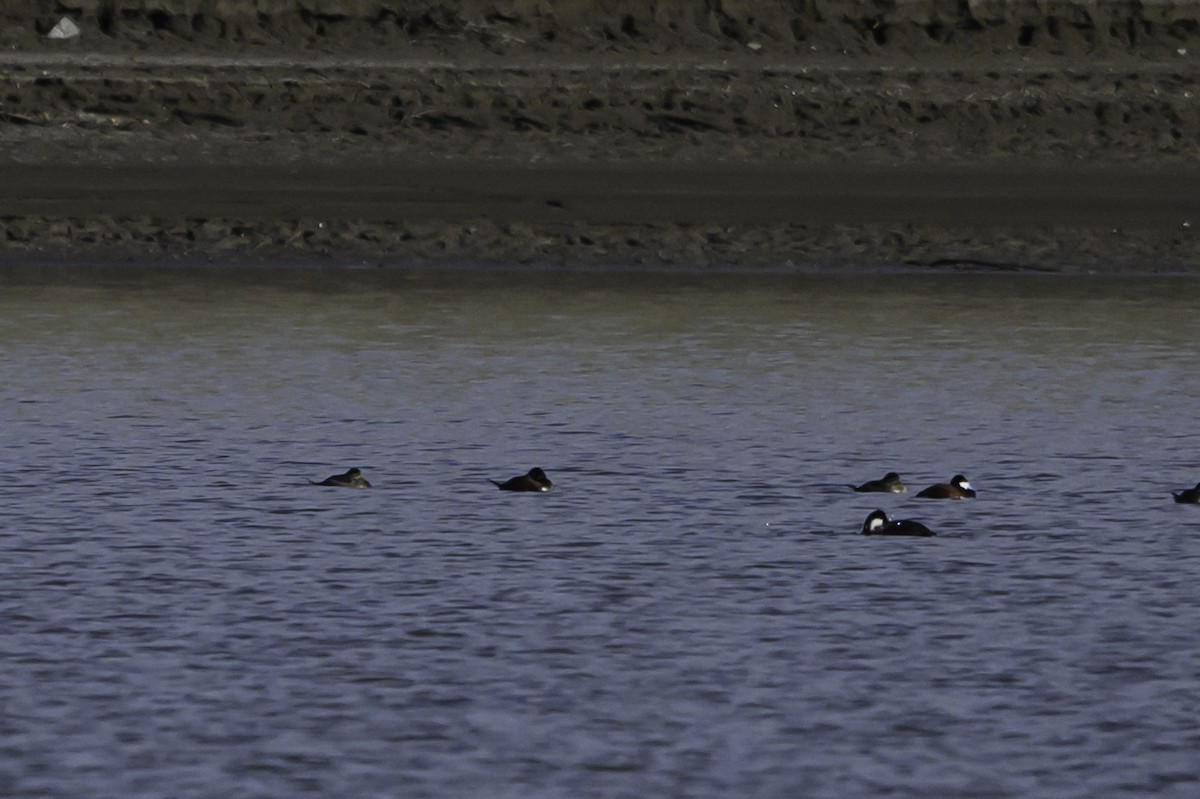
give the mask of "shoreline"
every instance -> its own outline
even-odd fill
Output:
[[[593,165],[454,160],[443,163],[280,165],[143,164],[130,166],[8,165],[0,198],[6,240],[0,260],[24,262],[44,258],[312,260],[329,262],[426,265],[436,263],[660,266],[861,269],[959,266],[1010,271],[1197,272],[1200,243],[1200,170],[1148,171],[1103,167],[1080,169],[986,165],[973,170],[925,165],[804,167],[786,164],[604,163]]]
[[[0,262],[52,259],[304,259],[392,265],[470,263],[719,268],[935,268],[951,262],[1009,270],[1197,272],[1200,264],[1200,2],[1101,8],[1081,2],[940,5],[926,0],[865,6],[862,19],[768,2],[754,14],[731,5],[698,16],[695,3],[663,0],[653,13],[603,0],[579,0],[552,10],[482,1],[470,16],[419,0],[404,17],[380,3],[265,0],[204,11],[184,0],[115,1],[73,16],[84,32],[74,41],[46,40],[52,18],[7,20],[0,69]]]

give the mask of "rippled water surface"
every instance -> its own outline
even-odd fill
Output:
[[[1031,797],[1198,796],[1200,782],[1200,506],[1175,505],[1169,493],[1200,481],[1197,281],[1011,276],[736,277],[356,272],[101,271],[0,274],[1,547],[0,794],[27,797]],[[894,469],[915,489],[964,472],[980,492],[973,502],[855,494],[845,487]],[[874,507],[934,527],[936,539],[883,539],[856,535]],[[538,465],[556,482],[552,494],[504,494],[489,483]],[[308,484],[359,465],[375,488],[353,492]]]

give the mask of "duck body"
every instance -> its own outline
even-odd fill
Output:
[[[897,473],[893,472],[889,472],[881,478],[877,480],[872,480],[857,486],[849,485],[854,491],[859,492],[905,493],[907,488]]]
[[[503,482],[489,480],[501,490],[525,492],[550,492],[553,488],[553,484],[541,468],[536,467],[531,469],[528,473],[511,478]]]
[[[354,488],[368,488],[372,486],[362,475],[360,468],[355,467],[340,475],[333,475],[318,483],[314,483],[315,485],[335,487]]]
[[[889,520],[883,510],[877,510],[868,515],[860,532],[863,535],[900,536],[917,537],[932,537],[937,534],[921,523],[913,520]]]
[[[932,485],[915,495],[919,498],[952,499],[976,498],[976,492],[964,476],[960,474],[953,476],[949,482]]]
[[[1200,504],[1200,483],[1197,486],[1191,489],[1187,489],[1180,492],[1172,492],[1175,503]]]

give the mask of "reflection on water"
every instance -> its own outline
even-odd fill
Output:
[[[1193,429],[1200,388],[1193,355],[1200,288],[1193,280],[965,275],[783,276],[275,271],[75,271],[0,274],[0,426],[8,475],[0,538],[4,545],[4,792],[15,795],[731,796],[1132,795],[1192,796],[1196,790],[1198,514],[1169,495],[1200,480]],[[854,535],[874,507],[933,526],[935,540],[875,540]],[[915,490],[962,471],[981,493],[965,503],[915,500]],[[556,486],[548,495],[505,494],[487,482],[543,466]],[[323,490],[307,483],[358,465],[375,487],[368,491]],[[900,471],[909,495],[856,495],[844,486]]]

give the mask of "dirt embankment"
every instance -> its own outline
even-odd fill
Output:
[[[1110,3],[1091,0],[878,0],[854,3],[822,0],[458,0],[453,4],[432,0],[57,0],[36,0],[0,9],[0,19],[7,42],[30,48],[65,15],[114,42],[150,48],[161,46],[321,48],[349,52],[429,47],[452,53],[470,46],[498,53],[534,48],[543,51],[710,52],[751,46],[767,54],[791,55],[812,52],[843,52],[852,56],[970,57],[1014,50],[1069,56],[1137,55],[1154,59],[1194,44],[1200,35],[1200,4],[1191,0],[1148,0],[1144,2]]]
[[[937,0],[854,3],[789,0],[464,0],[454,5],[417,0],[43,0],[0,10],[0,164],[65,171],[82,164],[118,170],[147,167],[178,176],[136,203],[93,170],[78,199],[39,192],[37,179],[0,181],[0,246],[6,254],[70,253],[324,255],[392,262],[410,259],[868,264],[986,261],[1045,267],[1095,266],[1187,268],[1200,262],[1192,232],[1197,202],[1185,187],[1200,160],[1200,2],[1123,3]],[[477,214],[437,199],[387,206],[406,218],[347,217],[345,197],[324,189],[314,166],[352,168],[377,193],[398,182],[439,180],[420,169],[443,163],[448,182],[479,173]],[[617,174],[636,175],[638,163],[672,165],[635,198],[675,197],[676,214],[660,202],[644,224],[611,212],[632,202],[624,188],[568,206],[548,205],[543,189],[558,174],[566,198],[582,164],[600,187],[609,163]],[[796,219],[748,219],[745,213],[703,212],[680,191],[711,171],[703,191],[718,197],[739,163],[764,179],[764,196],[795,205]],[[1128,226],[1113,226],[1114,205],[1095,193],[1128,175],[1172,175],[1165,204],[1148,183],[1141,191],[1159,219],[1133,209]],[[279,215],[222,201],[218,188],[195,177],[206,164],[223,170]],[[303,207],[268,198],[276,167],[300,177],[314,201]],[[1050,166],[1075,195],[1055,193],[1031,221],[1029,185]],[[787,194],[771,163],[823,180],[824,200],[808,191]],[[908,174],[914,191],[883,206],[868,203],[871,188]],[[81,35],[64,41],[46,36],[64,16],[78,24]],[[961,175],[985,174],[985,194],[962,188]],[[503,203],[487,192],[494,174],[507,174]],[[857,184],[849,196],[831,177],[840,169]],[[496,165],[526,165],[531,174],[490,171]],[[884,209],[876,220],[855,212],[863,204]],[[1092,226],[1077,208],[1096,210]],[[870,164],[888,175],[872,181]]]

